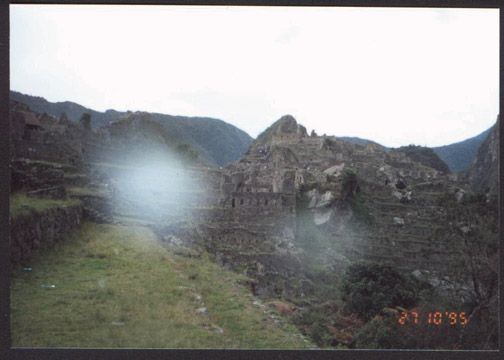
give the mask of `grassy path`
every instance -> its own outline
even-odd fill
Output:
[[[105,225],[87,223],[53,248],[41,252],[31,263],[32,271],[15,270],[11,278],[11,323],[12,345],[18,347],[82,347],[105,348],[261,348],[302,349],[309,348],[309,344],[299,336],[298,331],[284,320],[252,304],[255,300],[246,288],[238,284],[242,276],[221,269],[204,256],[199,259],[179,257],[160,246],[152,232],[144,227]],[[52,288],[44,288],[40,285],[56,285]]]

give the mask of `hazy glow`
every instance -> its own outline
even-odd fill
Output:
[[[44,97],[50,101],[73,101],[96,110],[140,110],[180,115],[217,117],[235,125],[254,137],[282,115],[291,114],[310,131],[313,127],[319,134],[369,138],[388,146],[414,144],[434,146],[456,142],[478,134],[494,123],[498,112],[499,30],[499,13],[497,9],[449,9],[254,7],[110,6],[11,5],[11,89]]]
[[[121,165],[122,169],[113,177],[112,186],[114,187],[115,213],[121,216],[142,218],[154,221],[167,221],[190,217],[189,208],[196,206],[195,198],[200,197],[201,187],[181,161],[174,158],[170,158],[168,154],[158,154],[150,153],[146,155],[130,157],[125,163]]]

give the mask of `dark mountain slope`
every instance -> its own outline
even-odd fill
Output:
[[[476,136],[463,141],[443,146],[432,148],[436,153],[450,168],[452,172],[458,172],[468,167],[471,162],[478,148],[482,143],[490,132],[491,128],[490,128]]]
[[[116,119],[120,116],[125,114],[125,112],[118,112],[114,110],[108,110],[104,113],[90,109],[76,103],[70,102],[69,101],[53,103],[48,101],[42,97],[27,95],[14,91],[10,91],[10,99],[15,100],[28,105],[34,111],[40,113],[46,113],[56,117],[64,112],[70,120],[75,122],[78,121],[83,113],[89,113],[92,119],[91,124],[92,128],[95,129],[107,124],[107,123]]]
[[[246,150],[252,139],[248,134],[234,126],[227,123],[221,120],[203,117],[191,117],[175,116],[153,113],[153,119],[162,124],[166,131],[176,138],[179,142],[190,144],[191,148],[198,152],[202,160],[212,166],[221,166],[237,160]]]
[[[490,130],[483,143],[478,148],[476,154],[468,168],[463,173],[464,176],[469,182],[474,191],[481,191],[493,193],[497,193],[499,188],[499,159],[500,151],[499,140],[500,136],[499,131],[499,117],[497,122]]]
[[[186,143],[199,153],[199,158],[211,166],[221,166],[238,159],[246,150],[252,139],[247,133],[221,120],[202,117],[190,117],[159,114],[152,114],[153,119],[161,123],[166,131],[180,143]],[[83,113],[89,113],[91,117],[91,127],[95,129],[103,126],[127,113],[109,109],[105,112],[99,112],[72,102],[65,102],[51,103],[43,98],[10,91],[10,98],[28,105],[34,112],[45,113],[56,116],[64,112],[70,120],[77,122]]]

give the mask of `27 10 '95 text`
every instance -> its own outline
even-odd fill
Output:
[[[456,313],[458,312],[430,312],[427,314],[423,314],[421,315],[414,311],[408,312],[402,311],[398,321],[401,325],[410,324],[416,324],[425,323],[437,325],[440,325],[444,323],[448,323],[450,325],[463,325],[467,324],[466,312]]]

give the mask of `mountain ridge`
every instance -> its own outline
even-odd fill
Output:
[[[148,112],[154,120],[162,124],[165,130],[180,142],[189,144],[194,151],[198,152],[199,158],[211,166],[223,166],[239,158],[246,150],[252,139],[246,132],[222,120],[208,117],[189,117]],[[34,111],[56,116],[64,112],[71,121],[78,122],[83,113],[89,113],[91,117],[91,128],[97,129],[129,113],[110,109],[100,112],[69,101],[53,103],[48,101],[42,97],[23,94],[19,92],[10,90],[10,98],[28,105]]]
[[[488,129],[473,137],[457,142],[441,146],[433,147],[426,147],[433,150],[441,160],[447,164],[451,172],[455,173],[467,169],[476,154],[478,148],[484,141],[492,128],[491,126]],[[358,145],[365,146],[367,142],[372,141],[372,140],[356,137],[342,136],[338,136],[338,138]],[[381,146],[388,152],[392,148],[379,144]]]
[[[447,163],[452,172],[458,172],[467,168],[471,164],[472,160],[475,155],[478,148],[486,138],[492,128],[491,126],[490,128],[475,136],[462,141],[442,146],[432,147],[432,148],[441,159]]]
[[[466,178],[474,191],[478,191],[489,192],[494,194],[498,193],[499,185],[499,165],[500,153],[499,149],[500,129],[500,117],[498,117],[496,122],[490,129],[483,142],[478,148],[474,157],[470,165],[465,170],[461,172],[462,176]]]
[[[245,153],[254,139],[242,130],[220,119],[196,116],[192,117],[164,114],[151,112],[153,119],[161,123],[165,129],[180,142],[189,144],[194,151],[198,152],[201,159],[211,166],[223,166],[236,160]],[[70,101],[52,103],[42,97],[24,94],[10,90],[10,98],[29,105],[32,110],[57,116],[64,111],[70,120],[77,122],[82,114],[87,111],[92,117],[91,125],[94,130],[128,113],[110,109],[103,112],[99,112]],[[442,161],[446,163],[451,172],[459,172],[469,167],[479,146],[483,143],[492,127],[475,136],[459,142],[435,147],[430,147]],[[336,136],[340,139],[355,144],[363,146],[368,142],[372,140],[346,136]],[[256,138],[256,144],[264,142],[269,135],[265,135],[265,131]],[[388,151],[392,148],[378,144]],[[286,115],[284,120],[292,116]]]

